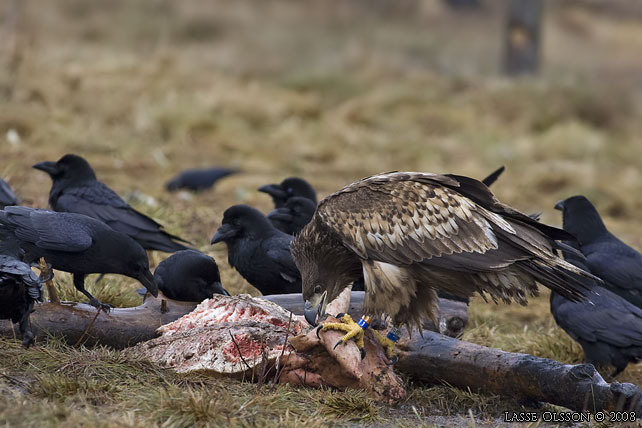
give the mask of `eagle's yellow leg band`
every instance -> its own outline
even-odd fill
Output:
[[[340,343],[345,344],[346,341],[353,339],[359,349],[364,349],[364,329],[352,319],[350,315],[346,314],[341,319],[342,323],[327,323],[322,325],[322,331],[329,330],[337,330],[347,332],[340,340]]]

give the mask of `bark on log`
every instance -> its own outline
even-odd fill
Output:
[[[591,364],[568,365],[552,360],[525,354],[512,353],[490,348],[451,338],[432,332],[424,331],[423,337],[413,335],[413,339],[405,346],[406,351],[400,353],[396,368],[414,379],[432,383],[446,383],[455,387],[505,396],[529,402],[546,402],[577,411],[588,410],[593,412],[618,410],[635,411],[638,417],[642,417],[642,394],[638,387],[629,383],[606,383]]]
[[[130,308],[114,308],[108,313],[102,312],[96,317],[97,309],[87,304],[68,302],[58,304],[49,302],[36,306],[36,311],[29,317],[37,340],[42,340],[48,335],[62,336],[67,343],[73,345],[81,343],[90,346],[99,344],[121,349],[134,345],[139,342],[157,337],[156,328],[173,321],[192,311],[196,307],[195,303],[181,302],[168,299],[148,298],[141,306]],[[461,333],[467,321],[466,305],[460,302],[440,299],[440,323],[447,333],[455,335]],[[303,315],[303,300],[300,293],[292,294],[264,296],[261,297],[271,301],[298,315]],[[362,314],[364,292],[352,292],[349,313],[357,320]],[[0,325],[0,335],[11,337],[16,336],[12,322],[1,320]],[[162,299],[167,301],[166,308],[162,310]],[[436,330],[435,326],[429,324],[425,328]]]

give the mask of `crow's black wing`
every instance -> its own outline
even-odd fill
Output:
[[[605,282],[605,286],[638,307],[642,308],[642,261],[640,255],[636,252],[626,255],[620,255],[611,252],[609,248],[610,244],[603,247],[604,252],[598,252],[592,251],[587,254],[586,262],[591,271]]]
[[[157,231],[161,227],[159,223],[132,208],[114,192],[102,183],[96,182],[91,186],[67,187],[64,192],[57,200],[55,208],[58,211],[81,213],[100,220],[107,224],[111,227],[124,233],[135,230]]]
[[[612,244],[604,245],[600,252],[591,251],[587,254],[582,247],[583,252],[587,255],[587,264],[590,270],[609,284],[625,290],[638,289],[642,292],[642,258],[637,252],[629,254],[625,256],[612,252],[610,248]]]
[[[115,230],[128,235],[137,241],[146,249],[155,249],[165,251],[175,251],[187,248],[173,240],[188,242],[163,230],[161,225],[149,217],[135,210],[124,201],[114,192],[102,183],[97,182],[91,186],[82,186],[67,188],[57,200],[55,210],[60,211],[80,213],[102,221]]]
[[[292,238],[284,234],[284,236],[276,236],[264,241],[264,245],[266,246],[266,252],[268,256],[279,268],[279,273],[281,277],[289,283],[292,284],[300,283],[301,279],[300,274],[291,254],[289,245]]]
[[[588,302],[575,303],[565,300],[559,303],[554,315],[558,324],[576,340],[581,339],[591,342],[602,342],[619,347],[642,346],[642,310],[614,293],[601,287],[595,287],[594,292],[587,295],[592,303]],[[555,298],[563,299],[559,295]]]
[[[10,187],[4,180],[0,179],[0,207],[15,205],[19,204],[19,200]]]
[[[42,289],[41,282],[37,275],[32,271],[29,265],[13,257],[5,255],[0,255],[0,272],[2,273],[20,276],[27,287],[27,291],[30,297],[35,300],[41,300],[42,296]]]
[[[39,210],[25,207],[16,206],[7,208],[0,215],[0,222],[13,231],[16,238],[22,241],[30,243],[42,249],[49,250],[72,252],[84,251],[90,247],[93,241],[92,234],[93,220],[76,214],[51,212],[47,210]]]

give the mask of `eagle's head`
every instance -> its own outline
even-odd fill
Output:
[[[345,247],[332,231],[323,226],[315,213],[312,221],[293,239],[291,246],[292,255],[302,278],[302,292],[305,303],[305,315],[308,322],[314,325],[318,322],[318,317],[325,314],[325,306],[332,301],[348,286],[362,275],[362,265],[360,259],[352,252]]]

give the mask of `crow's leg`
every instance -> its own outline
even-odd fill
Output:
[[[76,289],[86,296],[89,300],[89,304],[97,308],[101,308],[107,312],[109,312],[111,308],[111,305],[102,303],[97,299],[93,296],[85,289],[84,284],[85,274],[73,274],[73,282]]]
[[[33,313],[33,303],[30,303],[27,310],[23,314],[19,321],[19,330],[23,337],[22,341],[22,345],[25,349],[29,347],[35,341],[34,336],[29,320],[29,316],[32,311]]]

